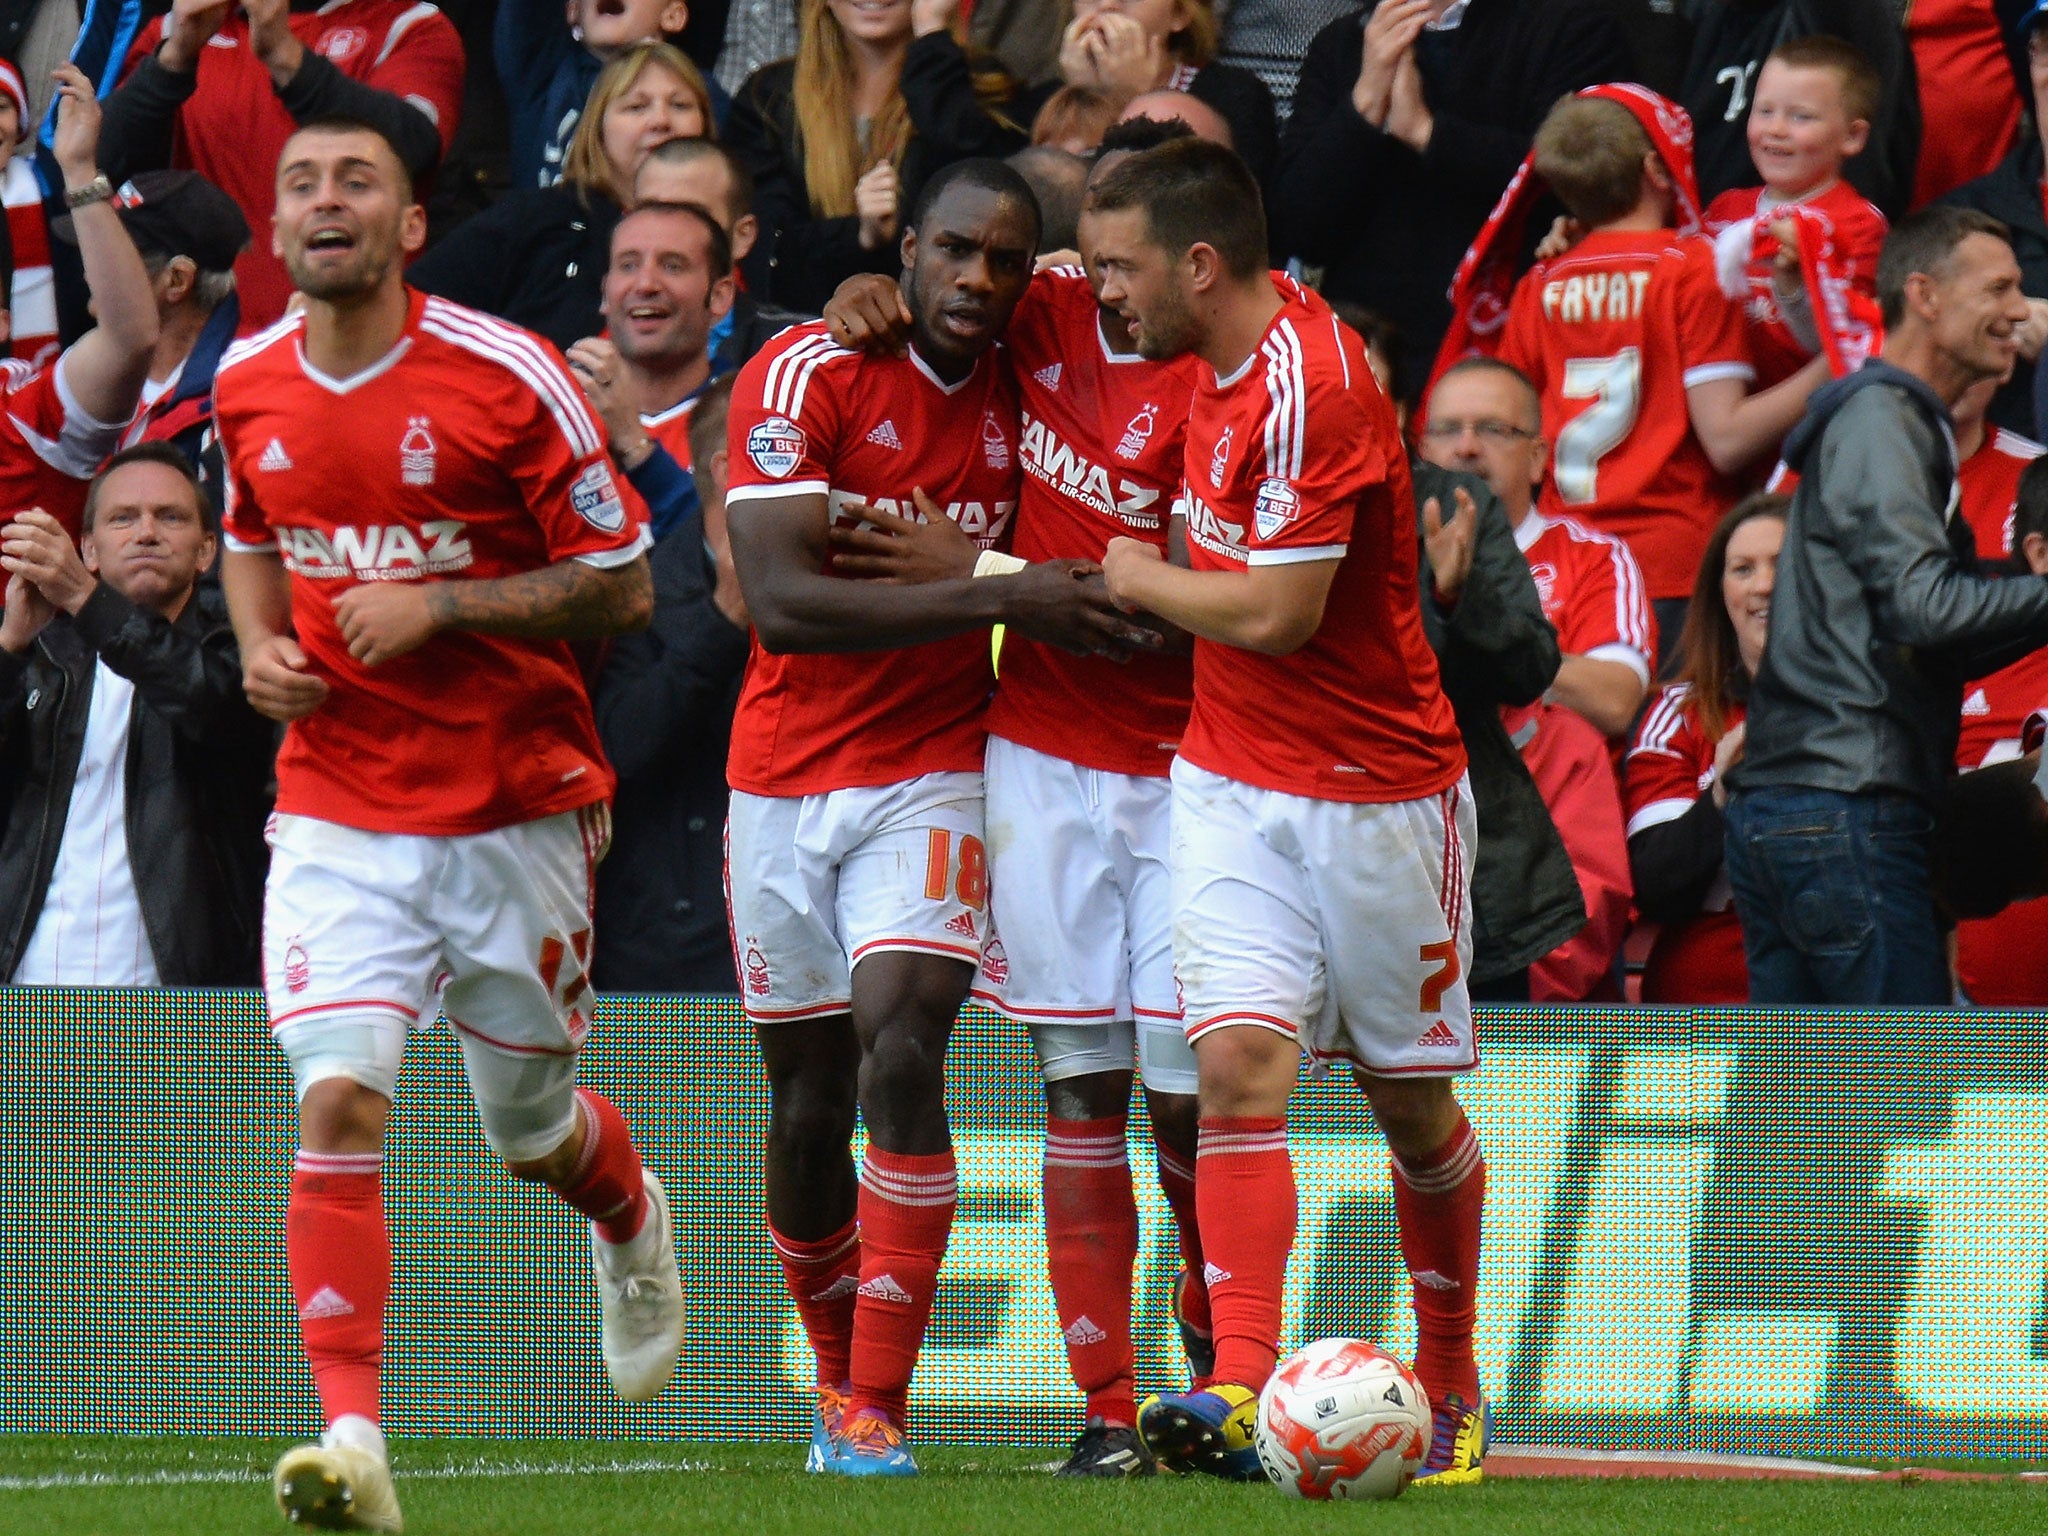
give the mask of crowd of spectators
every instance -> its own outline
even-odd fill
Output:
[[[0,640],[0,982],[250,983],[268,730],[238,697],[233,647],[212,580],[221,477],[210,434],[211,376],[225,347],[286,313],[290,284],[269,240],[277,153],[295,125],[333,116],[372,122],[399,150],[436,216],[414,285],[534,329],[565,353],[654,522],[655,624],[584,659],[604,745],[619,775],[614,846],[598,880],[596,981],[608,991],[732,991],[720,880],[726,741],[750,633],[724,531],[726,381],[766,340],[859,274],[896,272],[902,223],[936,170],[968,156],[1009,157],[1041,198],[1049,250],[1075,247],[1090,156],[1121,119],[1173,119],[1237,152],[1265,189],[1273,251],[1357,327],[1413,441],[1424,621],[1465,739],[1478,809],[1473,995],[1506,1000],[2048,1002],[2048,903],[2025,871],[1976,869],[1952,831],[2039,822],[2027,719],[2048,700],[2048,474],[2029,471],[2048,413],[2048,0],[1062,0],[455,0],[176,0],[159,14],[91,1],[16,7],[0,27],[0,258],[9,306]],[[1641,252],[1661,309],[1620,315],[1648,339],[1626,382],[1547,347],[1541,323],[1600,296],[1572,273],[1613,252]]]

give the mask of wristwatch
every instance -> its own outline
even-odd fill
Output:
[[[80,187],[66,189],[64,195],[65,203],[69,209],[76,210],[101,202],[111,200],[114,195],[114,187],[104,173],[97,175],[88,183]]]

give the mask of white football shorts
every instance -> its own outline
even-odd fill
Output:
[[[792,797],[764,797],[736,791],[731,795],[727,828],[727,898],[745,1012],[755,1024],[799,1021],[849,1012],[852,970],[866,955],[892,951],[928,953],[978,965],[987,931],[988,868],[983,827],[983,775],[949,770],[895,783]]]
[[[264,980],[273,1033],[288,1054],[300,1098],[315,1083],[338,1076],[393,1097],[409,1030],[430,1027],[439,1008],[459,1041],[471,1090],[488,1143],[504,1159],[529,1162],[552,1152],[573,1132],[575,1063],[594,1003],[587,979],[594,872],[609,840],[609,806],[600,804],[484,833],[449,837],[371,832],[294,814],[272,817],[264,921]]]
[[[1172,861],[1176,916],[1174,945],[1189,1040],[1230,1025],[1260,1026],[1296,1039],[1318,1069],[1345,1060],[1375,1075],[1451,1075],[1474,1069],[1478,1053],[1465,977],[1470,965],[1471,906],[1467,878],[1477,828],[1466,779],[1438,795],[1405,802],[1362,804],[1315,799],[1252,787],[1177,760],[1173,767]]]
[[[1173,970],[1170,844],[1172,789],[1166,778],[1127,775],[1087,768],[996,737],[989,739],[986,758],[988,839],[991,865],[991,933],[973,995],[1029,1028],[1047,1081],[1136,1068],[1145,1086],[1155,1092],[1192,1095],[1196,1090],[1196,1062],[1183,1030]]]

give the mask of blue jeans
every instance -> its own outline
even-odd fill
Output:
[[[1897,794],[1851,794],[1807,788],[1771,787],[1733,794],[1726,808],[1726,867],[1743,933],[1753,1004],[1947,1007],[1953,1000],[1951,977],[1931,895],[1930,858],[1933,817],[1919,802]]]

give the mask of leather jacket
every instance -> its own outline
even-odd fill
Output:
[[[1881,361],[1818,391],[1786,444],[1785,459],[1802,476],[1789,512],[1770,615],[1769,639],[1751,694],[1744,758],[1730,776],[1731,791],[1791,786],[1854,794],[1899,793],[1935,809],[1953,770],[1964,684],[2048,642],[2048,578],[1980,574],[1972,532],[1957,512],[1956,451],[1949,415],[1940,398],[1919,378]]]
[[[1480,479],[1418,461],[1412,466],[1420,536],[1420,507],[1433,496],[1449,517],[1454,489],[1462,484],[1475,499],[1479,519],[1471,569],[1457,601],[1447,607],[1438,601],[1425,547],[1421,557],[1422,619],[1465,745],[1479,836],[1473,859],[1473,982],[1504,979],[1555,949],[1586,926],[1587,912],[1570,858],[1519,750],[1502,724],[1501,707],[1528,704],[1543,696],[1561,665],[1556,633],[1545,619],[1531,573],[1499,501]]]
[[[86,731],[96,659],[135,683],[126,759],[126,824],[130,861],[148,940],[162,982],[168,986],[230,986],[258,982],[261,893],[268,857],[262,832],[270,808],[276,733],[244,698],[239,655],[219,597],[202,586],[174,623],[141,609],[102,583],[73,618],[60,614],[20,656],[0,651],[0,816],[0,985],[12,977],[41,912],[64,831]]]

